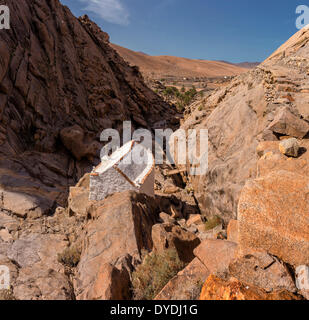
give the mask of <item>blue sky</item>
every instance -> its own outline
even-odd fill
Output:
[[[87,13],[105,32],[109,33],[112,42],[136,51],[141,51],[153,55],[171,55],[196,59],[225,60],[233,62],[254,61],[262,61],[291,36],[297,31],[295,23],[297,17],[296,12],[296,7],[301,4],[309,6],[309,0],[302,0],[298,1],[292,0],[285,1],[280,0],[147,0],[60,0],[63,4],[67,5],[76,17]]]

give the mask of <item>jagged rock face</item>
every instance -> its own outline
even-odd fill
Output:
[[[309,265],[309,218],[308,214],[309,210],[308,196],[309,192],[308,183],[308,176],[299,174],[294,172],[281,170],[282,171],[274,171],[257,179],[247,182],[241,194],[239,205],[239,240],[241,247],[247,247],[265,250],[294,266],[305,265]]]
[[[285,136],[305,139],[308,135],[309,109],[309,28],[300,31],[272,56],[254,70],[235,78],[229,86],[219,90],[206,99],[206,110],[196,109],[183,125],[183,129],[209,129],[209,170],[206,176],[195,176],[190,179],[202,212],[207,215],[218,215],[224,218],[226,223],[232,218],[237,218],[237,209],[240,193],[247,179],[256,177],[256,165],[258,158],[255,151],[260,141],[278,141],[281,136]],[[212,113],[208,117],[210,109]]]
[[[2,189],[36,197],[33,207],[44,205],[50,208],[55,200],[64,206],[67,196],[68,186],[77,182],[79,178],[95,164],[98,151],[100,133],[106,128],[120,129],[124,120],[132,120],[134,127],[149,127],[163,118],[174,120],[175,112],[154,93],[146,87],[141,76],[137,70],[128,66],[109,45],[109,37],[85,16],[77,20],[67,8],[61,5],[58,0],[29,0],[19,1],[9,0],[5,1],[11,9],[11,30],[5,30],[0,33],[0,162],[1,173],[0,184]]]

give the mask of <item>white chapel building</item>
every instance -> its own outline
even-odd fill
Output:
[[[104,200],[108,195],[129,190],[136,191],[154,197],[154,183],[155,161],[151,150],[147,149],[135,141],[131,141],[115,151],[110,157],[102,158],[102,162],[93,170],[90,176],[90,190],[89,199],[99,201]],[[134,160],[135,159],[134,154],[137,152],[141,153],[141,146],[144,153],[144,159],[143,163],[135,163]]]

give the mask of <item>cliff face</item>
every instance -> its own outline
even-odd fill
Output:
[[[236,218],[238,202],[241,191],[247,179],[256,177],[256,167],[258,159],[256,149],[259,143],[265,141],[275,141],[287,137],[295,137],[305,146],[308,137],[309,125],[309,29],[304,28],[297,33],[281,47],[268,59],[255,69],[234,79],[230,85],[225,88],[218,90],[204,101],[205,108],[197,108],[185,121],[182,128],[209,129],[209,170],[206,176],[199,176],[191,177],[192,184],[202,212],[209,216],[214,215],[220,215],[227,222],[232,218]]]
[[[132,120],[134,127],[150,127],[163,118],[175,121],[175,111],[144,85],[142,77],[136,68],[131,68],[109,45],[109,36],[86,17],[75,19],[67,7],[62,6],[58,0],[27,0],[19,1],[9,0],[5,2],[11,9],[11,29],[0,31],[0,183],[2,198],[2,207],[8,211],[14,211],[14,204],[9,200],[17,194],[21,199],[21,203],[27,204],[19,215],[25,215],[33,210],[40,214],[48,211],[56,202],[64,206],[68,187],[75,182],[98,161],[99,137],[103,129],[110,128],[121,129],[123,120]]]

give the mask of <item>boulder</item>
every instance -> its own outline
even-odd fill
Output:
[[[308,178],[299,174],[286,171],[274,171],[265,176],[252,180],[248,181],[242,192],[239,204],[239,243],[241,248],[245,248],[262,249],[276,256],[285,262],[296,266],[305,264],[309,265],[309,203],[308,199],[309,191]]]
[[[45,264],[38,263],[20,270],[18,277],[14,286],[13,294],[16,299],[21,300],[74,300],[74,291],[72,286],[68,278],[62,272],[58,272],[50,268],[46,268]]]
[[[4,190],[0,190],[0,194],[1,200],[0,205],[2,209],[10,214],[18,217],[25,218],[29,216],[31,218],[36,218],[40,217],[49,213],[51,208],[53,204],[52,202],[46,199],[38,197],[39,196],[34,197],[22,192],[13,192]]]
[[[222,240],[204,240],[194,251],[194,255],[202,262],[211,273],[221,275],[226,275],[228,272],[228,267],[232,260],[236,257],[237,251],[237,244],[233,242]]]
[[[291,275],[286,265],[285,265],[276,258],[271,256],[265,252],[256,252],[252,253],[248,253],[235,259],[235,260],[230,263],[229,268],[229,274],[244,283],[265,289],[268,292],[284,289],[291,292],[295,292],[296,288]]]
[[[297,296],[285,290],[281,290],[269,293],[262,289],[254,286],[249,286],[241,282],[236,279],[224,280],[213,275],[210,275],[206,281],[204,285],[200,296],[200,300],[301,300]]]
[[[299,154],[299,150],[300,148],[298,142],[296,138],[289,138],[291,139],[287,139],[280,142],[279,147],[280,152],[285,155],[289,157],[292,157],[297,158]]]
[[[275,134],[269,129],[265,129],[262,133],[262,139],[265,141],[276,141],[278,140]]]
[[[96,202],[91,205],[87,214],[91,219],[87,225],[85,231],[83,238],[83,248],[80,261],[77,268],[76,282],[75,287],[77,299],[83,299],[88,296],[92,292],[96,292],[94,286],[100,273],[101,266],[107,263],[115,266],[122,256],[129,256],[134,266],[141,258],[141,254],[142,250],[152,251],[153,245],[151,234],[152,226],[157,223],[159,218],[156,204],[154,199],[145,195],[129,191],[123,193],[115,194],[100,202]]]
[[[285,108],[278,109],[276,113],[275,117],[268,127],[268,129],[276,133],[297,138],[303,138],[309,131],[309,125],[307,122],[292,114],[288,107],[283,107]]]
[[[179,192],[180,189],[178,189],[180,188],[174,185],[168,185],[164,187],[163,192],[163,193],[168,194],[173,194]]]
[[[194,258],[193,250],[200,244],[200,241],[196,235],[184,229],[179,226],[171,224],[155,224],[152,229],[152,239],[155,250],[159,252],[171,248],[175,248],[181,261],[187,263],[191,262]]]
[[[178,273],[174,278],[170,280],[157,296],[156,296],[155,300],[195,300],[199,297],[201,287],[210,273],[208,269],[201,263],[199,259],[195,258],[186,268]]]
[[[17,263],[21,267],[30,267],[35,264],[39,262],[45,264],[49,268],[58,271],[62,270],[62,266],[58,262],[58,254],[64,251],[64,249],[68,246],[68,242],[64,235],[50,234],[39,234],[31,233],[27,235],[23,235],[12,244],[9,249],[7,253],[8,258]]]
[[[211,111],[197,120],[198,110],[195,111],[183,122],[182,129],[186,130],[193,129],[197,130],[204,129],[208,129],[208,172],[204,175],[194,175],[190,176],[190,183],[194,191],[194,195],[199,205],[200,211],[203,216],[210,217],[216,215],[223,219],[225,224],[237,217],[237,205],[241,190],[247,179],[255,174],[256,160],[256,148],[258,143],[256,138],[261,129],[259,119],[260,109],[257,113],[256,108],[264,109],[264,93],[263,88],[260,84],[254,85],[253,89],[247,92],[246,85],[242,85],[245,79],[234,79],[228,86],[219,90],[209,97],[205,103]],[[253,77],[259,79],[260,75],[246,74],[246,82],[253,81]],[[254,106],[248,104],[249,99],[254,102]]]

